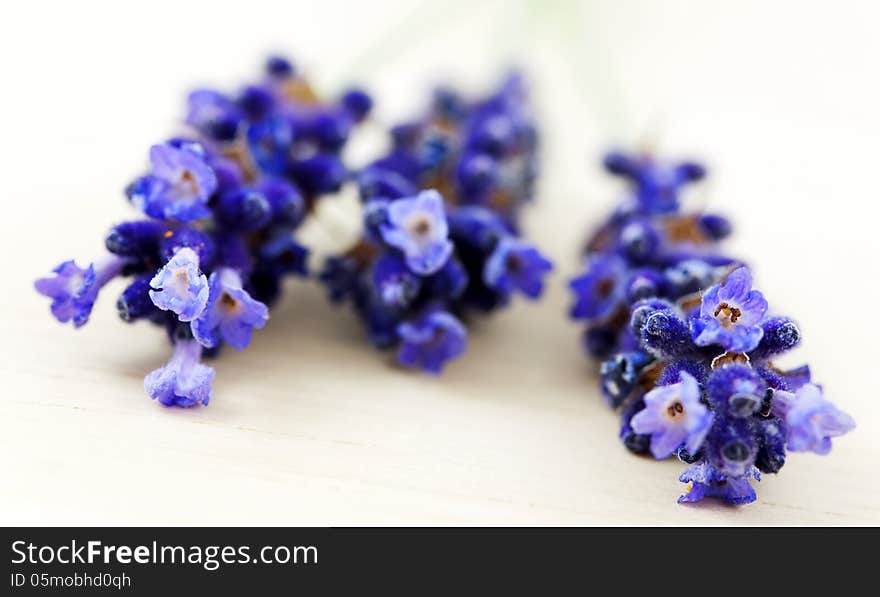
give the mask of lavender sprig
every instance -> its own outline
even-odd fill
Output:
[[[366,166],[358,175],[365,225],[364,237],[350,251],[328,258],[321,276],[333,301],[349,301],[363,322],[372,345],[382,349],[397,349],[397,362],[435,374],[466,350],[467,334],[463,321],[473,312],[487,312],[505,306],[516,292],[534,300],[541,294],[545,277],[553,265],[519,234],[518,216],[522,206],[531,200],[537,169],[537,132],[527,106],[522,78],[513,74],[488,98],[471,102],[449,89],[439,89],[428,112],[416,121],[400,124],[391,130],[392,147],[388,154]]]
[[[785,463],[787,451],[830,452],[831,439],[854,429],[854,420],[825,399],[821,387],[813,383],[807,366],[788,371],[777,368],[772,360],[800,343],[801,329],[791,318],[770,315],[768,301],[752,285],[751,271],[740,261],[721,254],[718,242],[731,233],[730,222],[718,215],[683,212],[680,199],[682,188],[705,177],[705,168],[695,163],[664,164],[649,157],[611,153],[605,159],[606,170],[629,181],[629,195],[587,243],[587,270],[569,284],[576,298],[570,315],[587,323],[583,341],[588,354],[600,363],[601,391],[609,404],[622,412],[621,438],[628,450],[662,459],[674,455],[691,466],[679,477],[688,487],[678,502],[695,502],[711,496],[733,504],[748,504],[757,498],[749,479],[759,480],[761,473],[777,473]]]
[[[350,175],[339,155],[353,127],[365,118],[371,107],[371,98],[355,88],[333,102],[321,101],[289,60],[276,56],[267,61],[261,80],[232,94],[202,88],[188,96],[186,121],[191,133],[150,147],[150,170],[126,187],[127,199],[148,218],[114,225],[105,239],[107,254],[83,268],[68,260],[34,284],[38,292],[52,298],[51,311],[59,322],[84,326],[103,286],[118,276],[131,278],[117,302],[120,317],[127,322],[145,320],[165,327],[174,348],[170,362],[146,376],[144,386],[149,396],[166,406],[208,405],[215,371],[200,361],[216,354],[226,344],[240,351],[249,345],[253,331],[266,325],[269,307],[279,296],[283,276],[306,275],[307,249],[296,242],[295,231],[321,195],[336,192]]]

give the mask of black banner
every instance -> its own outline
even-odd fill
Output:
[[[416,595],[441,589],[469,593],[479,587],[493,591],[531,587],[540,594],[598,591],[601,587],[618,586],[627,594],[637,588],[651,590],[680,586],[712,594],[714,586],[732,584],[750,591],[775,576],[791,589],[804,581],[815,591],[825,580],[838,591],[873,569],[871,551],[859,547],[877,536],[877,529],[779,529],[451,528],[9,528],[3,530],[5,574],[0,595],[87,594],[163,595],[185,591],[249,592],[256,596],[293,593],[330,594],[384,590]]]

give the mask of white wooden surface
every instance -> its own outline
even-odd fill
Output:
[[[0,219],[3,333],[0,342],[0,522],[59,524],[362,524],[376,523],[601,524],[877,524],[880,520],[877,351],[877,192],[878,84],[873,60],[880,46],[868,27],[877,19],[868,3],[808,8],[796,3],[619,2],[557,3],[544,10],[504,3],[321,3],[273,5],[278,18],[262,19],[271,5],[251,1],[249,12],[156,3],[139,15],[116,4],[55,5],[52,20],[23,5],[0,25],[4,72],[3,215]],[[120,189],[143,165],[148,144],[171,132],[185,87],[200,80],[229,85],[242,78],[265,50],[281,46],[304,58],[328,91],[355,73],[374,89],[381,104],[376,125],[407,114],[423,100],[422,84],[452,72],[474,89],[507,55],[527,56],[545,126],[546,160],[539,202],[528,216],[528,232],[559,264],[544,301],[516,306],[474,328],[469,353],[437,380],[399,370],[367,346],[353,317],[326,304],[317,285],[296,280],[249,350],[219,359],[213,403],[205,409],[165,410],[143,395],[142,376],[165,361],[168,351],[160,330],[118,322],[113,307],[119,284],[106,289],[88,326],[76,332],[49,319],[47,304],[31,290],[32,280],[62,259],[94,256],[108,225],[135,214],[126,207]],[[601,403],[589,364],[579,351],[577,327],[566,320],[566,279],[578,269],[577,249],[585,230],[613,205],[616,189],[592,165],[607,142],[635,143],[649,136],[670,153],[706,156],[714,171],[713,182],[693,199],[733,216],[740,230],[729,248],[755,262],[758,282],[775,309],[799,318],[807,340],[787,363],[808,361],[829,395],[860,424],[827,458],[795,453],[778,477],[768,476],[758,486],[759,502],[739,509],[712,504],[677,506],[679,464],[632,457],[616,440],[618,418]]]

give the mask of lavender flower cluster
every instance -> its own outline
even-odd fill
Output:
[[[534,300],[541,294],[545,275],[552,269],[551,263],[519,235],[518,215],[522,206],[530,200],[537,171],[537,132],[527,106],[522,78],[513,74],[490,97],[470,103],[450,89],[438,89],[426,114],[417,120],[399,125],[391,130],[391,150],[358,173],[358,184],[363,203],[365,230],[362,240],[344,254],[329,257],[320,276],[334,302],[349,301],[364,324],[370,343],[381,349],[396,349],[399,364],[438,374],[448,361],[464,353],[468,337],[463,320],[471,313],[488,312],[506,305],[515,292]]]
[[[115,225],[105,238],[107,253],[84,267],[71,260],[62,263],[35,284],[37,291],[52,299],[51,312],[58,321],[80,327],[87,322],[102,286],[121,275],[131,279],[117,301],[118,314],[125,322],[146,321],[165,327],[174,350],[169,363],[147,375],[144,384],[148,395],[166,406],[208,405],[215,371],[201,362],[203,356],[214,356],[225,343],[238,351],[248,347],[253,330],[266,325],[269,305],[278,297],[284,276],[305,275],[307,250],[295,241],[294,232],[320,196],[336,191],[350,175],[339,156],[352,128],[368,114],[372,99],[361,90],[350,90],[335,102],[322,102],[288,60],[276,56],[267,61],[261,80],[231,95],[204,88],[189,94],[186,122],[191,130],[187,136],[173,138],[149,148],[150,170],[126,187],[127,199],[148,218]]]
[[[333,302],[349,302],[361,320],[374,347],[396,351],[399,364],[436,374],[466,350],[469,317],[505,307],[516,293],[537,300],[553,264],[520,235],[519,214],[532,197],[537,171],[538,138],[522,78],[512,74],[490,96],[471,102],[450,88],[436,91],[429,109],[418,119],[391,128],[391,150],[359,171],[348,170],[340,155],[354,127],[368,115],[373,101],[364,91],[352,89],[333,102],[321,101],[289,61],[277,57],[268,59],[261,79],[231,95],[204,88],[189,94],[186,121],[191,133],[150,147],[150,170],[127,186],[126,197],[147,218],[116,224],[105,237],[106,253],[83,267],[69,259],[35,283],[36,290],[51,299],[51,312],[59,322],[85,325],[102,288],[118,276],[130,279],[116,303],[124,322],[147,321],[165,328],[174,350],[169,362],[144,378],[148,396],[167,406],[208,405],[215,371],[201,360],[216,355],[225,344],[239,351],[249,346],[253,330],[263,328],[286,275],[306,276],[308,250],[296,241],[296,230],[320,199],[354,180],[361,194],[364,234],[351,249],[327,258],[318,276]],[[705,168],[695,163],[666,164],[647,157],[609,153],[605,169],[629,182],[628,197],[588,241],[586,272],[569,283],[576,297],[570,316],[586,322],[584,349],[600,363],[601,391],[610,405],[622,412],[621,438],[628,450],[662,459],[674,455],[691,466],[680,477],[688,486],[681,503],[714,496],[734,505],[756,500],[750,480],[782,469],[788,451],[830,452],[832,438],[854,429],[854,421],[825,398],[807,366],[783,371],[772,361],[799,344],[802,332],[792,319],[769,314],[769,306],[743,262],[722,254],[718,243],[732,232],[729,221],[719,215],[683,211],[680,198],[684,187],[705,177]]]
[[[719,215],[683,212],[679,198],[684,187],[705,177],[705,168],[695,163],[664,164],[649,157],[611,153],[604,160],[605,169],[629,182],[629,193],[624,201],[588,242],[586,272],[569,283],[576,298],[570,316],[587,322],[584,338],[585,351],[600,362],[601,391],[609,404],[622,412],[621,439],[628,450],[662,460],[673,455],[691,466],[679,477],[688,487],[678,502],[695,502],[711,496],[733,504],[748,504],[757,498],[749,479],[759,480],[761,473],[777,473],[785,463],[787,451],[830,452],[832,438],[854,429],[854,420],[827,400],[806,366],[785,371],[772,364],[775,357],[796,347],[801,339],[800,328],[791,318],[769,314],[768,301],[753,286],[750,270],[738,260],[721,254],[718,242],[731,233],[730,223]]]

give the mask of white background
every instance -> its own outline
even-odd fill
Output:
[[[880,523],[878,338],[878,158],[880,154],[879,10],[874,2],[788,2],[628,1],[250,2],[69,2],[9,4],[0,15],[2,211],[0,217],[2,337],[0,344],[0,521],[7,523],[315,523],[458,523],[837,524]],[[248,350],[218,360],[214,399],[208,409],[166,410],[143,394],[142,377],[168,357],[161,330],[119,323],[113,305],[119,284],[106,289],[88,326],[76,332],[53,321],[31,281],[65,258],[87,261],[102,249],[102,235],[113,222],[135,216],[120,191],[145,165],[147,147],[177,130],[186,90],[203,83],[232,88],[253,74],[268,51],[289,52],[327,95],[353,80],[370,87],[379,103],[371,131],[412,114],[424,103],[430,83],[449,79],[477,92],[488,87],[505,64],[523,63],[532,79],[545,139],[544,171],[537,206],[526,216],[528,233],[558,264],[545,301],[518,305],[474,329],[469,353],[438,380],[397,370],[368,347],[351,315],[327,306],[317,285],[296,281]],[[750,260],[772,308],[799,319],[806,342],[785,364],[808,362],[829,396],[858,420],[858,430],[837,442],[830,457],[794,454],[781,474],[758,484],[759,502],[739,509],[712,504],[677,507],[679,464],[631,457],[617,442],[617,417],[600,402],[590,365],[579,351],[577,327],[567,322],[565,280],[578,269],[577,249],[587,229],[612,207],[620,191],[594,164],[611,144],[652,147],[668,156],[704,157],[713,174],[691,201],[731,215],[738,228],[729,250]],[[371,151],[367,141],[351,155],[356,162]]]

